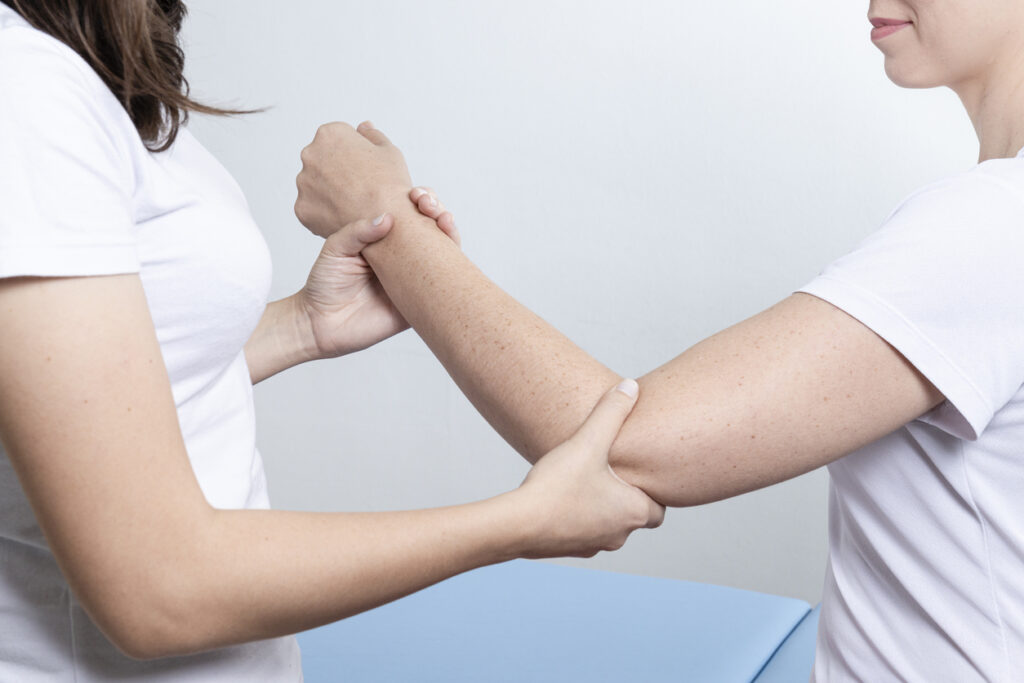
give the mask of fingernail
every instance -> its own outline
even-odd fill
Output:
[[[427,192],[423,189],[418,187],[413,189],[412,193],[415,200],[417,201]]]
[[[374,226],[378,226],[382,224],[387,214],[383,214],[374,219],[372,223]]]
[[[431,196],[430,198],[430,202],[431,206],[435,208],[438,206],[438,202],[436,198],[437,197]]]
[[[631,398],[637,398],[639,391],[639,386],[635,379],[624,379],[615,389]]]
[[[362,126],[363,126],[367,128],[373,129],[374,127],[373,123],[368,120],[363,122]]]

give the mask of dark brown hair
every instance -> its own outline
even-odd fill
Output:
[[[251,113],[247,111],[216,108],[196,102],[189,96],[189,85],[183,74],[184,55],[177,38],[187,10],[182,0],[0,0],[14,9],[32,25],[70,46],[93,68],[125,108],[146,146],[153,151],[165,151],[175,142],[180,126],[187,121],[189,112],[220,115]]]

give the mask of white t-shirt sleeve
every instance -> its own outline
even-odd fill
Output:
[[[132,204],[134,170],[122,132],[113,122],[128,117],[107,88],[79,57],[63,44],[29,29],[5,29],[0,46],[0,277],[23,276],[74,276],[139,272]]]
[[[1012,184],[979,168],[926,188],[910,196],[891,215],[880,230],[868,237],[857,249],[828,266],[822,274],[801,289],[846,311],[892,345],[945,395],[946,401],[922,419],[961,439],[975,440],[990,422],[995,412],[1011,399],[1024,382],[1024,199]]]

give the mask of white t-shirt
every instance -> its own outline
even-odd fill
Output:
[[[860,321],[896,348],[948,399],[931,413],[830,465],[830,557],[819,630],[815,680],[820,682],[867,681],[1024,681],[1024,281],[1024,149],[1016,158],[985,161],[971,170],[926,187],[907,198],[877,231],[852,253],[836,261],[802,290],[828,301]]]
[[[271,275],[270,255],[239,188],[226,170],[184,129],[170,151],[154,155],[146,149],[125,111],[98,77],[69,47],[30,27],[12,10],[0,3],[0,276],[83,276],[138,272],[142,281],[169,376],[188,455],[207,500],[217,508],[265,508],[269,505],[262,462],[255,446],[252,389],[242,348],[264,311]],[[121,681],[170,682],[301,681],[299,651],[293,638],[274,639],[187,657],[141,663],[122,656],[96,627],[70,591],[49,550],[5,453],[0,449],[0,681],[31,683]]]

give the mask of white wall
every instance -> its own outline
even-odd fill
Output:
[[[238,178],[275,254],[275,297],[298,289],[319,247],[291,215],[299,152],[323,121],[371,119],[404,149],[416,182],[434,185],[457,214],[469,256],[506,289],[620,373],[641,375],[702,338],[783,298],[878,225],[898,199],[925,182],[974,163],[974,134],[952,93],[899,91],[884,78],[881,57],[868,40],[867,3],[741,0],[725,3],[583,0],[376,0],[372,2],[195,0],[185,36],[194,93],[216,103],[273,107],[269,112],[239,120],[194,120],[193,130]],[[298,368],[258,386],[259,442],[268,466],[275,506],[294,509],[377,510],[439,505],[476,499],[516,486],[527,468],[474,411],[413,332],[357,356]],[[671,511],[663,530],[637,533],[624,550],[588,561],[589,566],[739,586],[817,601],[825,567],[827,475],[818,472],[770,489],[699,509]]]

